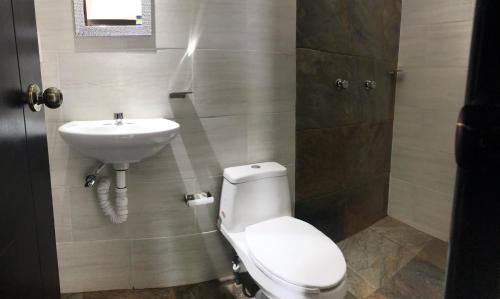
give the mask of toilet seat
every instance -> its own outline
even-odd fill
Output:
[[[267,276],[311,291],[334,288],[343,282],[346,271],[346,262],[339,248],[325,235],[308,223],[288,216],[272,219],[248,226],[245,230],[245,238],[248,249],[249,255],[258,268]]]

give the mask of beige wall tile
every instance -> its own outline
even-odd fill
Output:
[[[42,84],[41,88],[45,89],[49,87],[53,87],[60,88],[59,63],[59,58],[57,52],[40,52],[40,65],[42,74]],[[45,117],[48,121],[60,119],[61,109],[45,109]]]
[[[449,241],[449,233],[450,229],[453,204],[453,193],[446,194],[423,188],[417,188],[417,192],[418,200],[415,201],[415,223],[419,224],[421,229],[428,232],[445,241]]]
[[[218,200],[213,204],[194,207],[188,207],[183,200],[186,193],[192,193],[204,191],[209,191],[213,193],[217,196],[219,193],[218,189],[220,178],[215,179],[206,179],[203,181],[212,181],[211,186],[200,187],[197,182],[202,180],[173,181],[166,184],[151,183],[145,184],[129,184],[129,218],[126,224],[131,239],[152,238],[168,237],[206,232],[216,230],[216,224]]]
[[[295,164],[291,164],[286,166],[287,168],[289,182],[290,192],[292,203],[293,212],[295,212],[295,190],[296,186],[295,182],[296,170]]]
[[[248,158],[250,163],[264,162],[269,161],[275,161],[287,165],[294,162],[295,157],[293,149],[294,149],[295,125],[292,120],[293,116],[288,113],[281,113],[279,114],[253,114],[248,116]]]
[[[109,220],[101,211],[97,198],[95,189],[85,188],[83,185],[70,188],[70,192],[72,215],[72,223],[73,237],[75,241],[89,241],[102,240],[127,239],[128,233],[127,226],[124,224],[112,224]],[[110,197],[113,198],[114,191],[112,188]]]
[[[447,23],[465,21],[472,21],[474,16],[475,0],[447,0],[445,1],[434,1],[437,2],[431,15],[431,22],[438,23]]]
[[[467,21],[465,22],[457,22],[442,24],[437,24],[429,25],[427,35],[428,40],[426,44],[427,48],[426,53],[428,65],[437,66],[450,66],[467,67],[470,48],[470,42],[472,30],[472,21]]]
[[[442,0],[438,1],[434,0],[402,0],[402,17],[401,19],[402,27],[406,27],[408,25],[416,25],[427,24],[432,21],[433,12],[440,6],[440,2],[447,1],[449,0]]]
[[[467,67],[422,67],[420,68],[404,68],[405,74],[398,82],[396,90],[396,110],[400,104],[402,105],[449,112],[458,112],[464,102],[467,78]]]
[[[155,26],[156,44],[157,48],[188,48],[189,42],[194,39],[194,35],[196,27],[196,23],[195,14],[198,1],[196,0],[160,0],[155,2]]]
[[[410,24],[415,25],[456,22],[461,21],[468,21],[472,20],[473,16],[475,0],[402,0],[402,22],[403,26]]]
[[[128,288],[132,286],[132,272],[122,258],[130,254],[124,247],[132,240],[138,240],[133,253],[147,261],[151,255],[162,254],[159,265],[134,266],[141,271],[134,281],[143,286],[165,286],[173,284],[184,284],[227,275],[229,259],[217,233],[205,233],[215,230],[222,172],[225,167],[272,159],[293,167],[295,112],[295,0],[264,1],[227,0],[157,0],[154,4],[154,35],[146,37],[75,37],[71,1],[61,0],[35,0],[39,34],[43,83],[61,88],[65,96],[63,108],[46,112],[50,163],[63,291],[86,291],[113,288]],[[164,117],[174,119],[181,124],[180,134],[156,156],[131,165],[127,177],[129,188],[129,219],[125,224],[114,225],[103,215],[98,204],[95,191],[83,187],[84,178],[98,163],[68,147],[58,134],[57,127],[70,120],[110,119],[117,110],[129,118]],[[217,198],[215,204],[191,208],[186,207],[182,199],[185,192],[211,191]],[[168,92],[194,90],[193,94],[184,99],[169,99]],[[177,264],[168,260],[169,256],[180,257]],[[162,252],[166,248],[172,248],[172,253]],[[113,175],[109,168],[103,174]],[[109,257],[116,250],[119,255]],[[279,138],[275,145],[272,138]],[[182,259],[186,251],[188,259]]]
[[[402,105],[398,105],[396,108],[393,135],[394,139],[393,144],[399,146],[419,149],[424,150],[439,151],[454,154],[456,121],[458,117],[458,112],[451,112],[432,109],[425,109]]]
[[[96,290],[127,289],[132,287],[130,276],[131,245],[130,241],[123,241],[117,240],[115,241],[83,242],[67,243],[58,243],[57,247],[58,252],[61,292],[66,293]]]
[[[247,84],[249,76],[247,66],[245,62],[247,53],[237,52],[215,51],[210,51],[198,50],[194,55],[194,90],[195,98],[193,103],[197,112],[200,117],[240,114],[246,114],[250,87]]]
[[[128,183],[129,214],[127,222],[120,224],[112,224],[100,209],[94,190],[77,187],[72,188],[67,195],[67,200],[73,202],[71,211],[72,217],[72,224],[70,219],[68,229],[73,232],[75,241],[122,239],[162,238],[189,234],[193,234],[216,230],[216,224],[218,209],[218,203],[222,178],[200,178],[183,181],[170,181],[167,185],[156,182],[148,183]],[[184,194],[189,193],[201,192],[210,191],[216,198],[215,203],[196,207],[188,207],[184,201]],[[110,190],[113,199],[114,189]]]
[[[398,63],[401,68],[406,69],[412,67],[421,67],[426,61],[426,40],[427,26],[421,25],[408,25],[406,26],[402,25],[400,31],[400,35],[399,52]]]
[[[151,117],[173,117],[172,113],[169,108],[168,97],[169,92],[191,90],[192,72],[191,58],[185,54],[185,50],[169,50],[167,51],[133,52],[114,53],[110,52],[90,53],[65,53],[60,55],[59,59],[61,67],[61,88],[65,94],[65,104],[60,108],[63,119],[67,121],[71,120],[106,119],[112,118],[113,112],[124,112],[125,116],[130,118]]]
[[[414,203],[414,199],[413,194],[415,194],[416,185],[408,183],[402,180],[396,178],[391,175],[389,190],[388,213],[390,216],[401,220],[406,223],[414,223],[415,215]]]
[[[436,191],[444,193],[452,193],[454,187],[456,166],[453,154],[436,151],[426,150],[422,150],[394,145],[392,152],[392,161],[391,176],[411,183],[417,184]]]
[[[196,47],[202,49],[246,49],[246,0],[200,0],[197,4],[195,15],[195,21],[194,36],[197,38]]]
[[[136,288],[146,288],[184,284],[195,283],[221,277],[227,276],[231,274],[231,269],[230,265],[231,257],[227,244],[219,232],[211,232],[209,233],[160,239],[137,240],[133,242],[132,256],[133,272],[133,286]]]
[[[295,23],[296,19],[296,0],[276,0],[272,1],[264,0],[254,0],[252,1],[247,1],[247,29],[248,27],[247,39],[248,49],[260,51],[269,51],[290,53],[294,53],[296,40],[296,27]]]
[[[451,214],[453,199],[453,193],[446,194],[434,191],[418,185],[394,178],[391,178],[390,187],[390,199],[388,209],[388,213],[390,216],[405,222],[410,225],[420,230],[432,235],[445,241],[449,239],[449,231],[451,220]]]
[[[39,42],[42,53],[50,51],[70,51],[74,49],[74,22],[72,13],[73,9],[73,5],[72,1],[60,0],[35,0],[36,19]]]
[[[71,204],[69,194],[69,189],[62,187],[58,187],[53,189],[52,190],[52,198],[54,215],[54,219],[56,238],[56,242],[67,242],[72,241],[72,233],[71,210]]]
[[[158,155],[131,166],[129,177],[131,182],[159,182],[163,183],[172,180],[189,179],[200,177],[220,176],[224,167],[247,164],[247,145],[246,118],[242,116],[229,116],[214,118],[197,118],[175,119],[181,125],[179,135],[163,150]]]
[[[247,154],[248,150],[247,145],[246,117],[238,116],[230,116],[232,117],[209,118],[204,118],[200,119],[202,125],[206,134],[206,140],[201,139],[197,141],[206,142],[208,141],[206,149],[204,152],[205,156],[211,161],[215,162],[215,167],[219,167],[220,171],[216,173],[210,173],[210,175],[221,175],[224,168],[236,165],[243,165],[248,163]]]
[[[389,206],[389,214],[394,217],[434,236],[446,240],[448,235],[451,212],[451,199],[455,182],[454,137],[455,125],[459,110],[464,102],[467,77],[467,71],[474,6],[475,0],[403,0],[403,5],[399,67],[405,71],[397,82]]]
[[[285,112],[292,111],[295,101],[295,56],[288,54],[278,54],[255,52],[239,52],[199,50],[195,53],[194,64],[194,91],[195,95],[194,106],[199,116],[204,117],[238,114],[275,112]]]
[[[60,157],[49,156],[49,160],[51,176],[51,181],[52,187],[68,187],[83,186],[85,176],[96,166],[97,162],[94,160],[89,158],[85,158],[79,153],[73,150],[69,150],[67,156],[59,158]]]

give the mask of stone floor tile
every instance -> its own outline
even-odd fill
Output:
[[[160,289],[151,289],[129,290],[117,290],[113,291],[91,292],[87,292],[83,293],[82,299],[144,299],[176,299],[173,288],[162,288]]]
[[[347,269],[347,281],[349,293],[356,298],[363,298],[373,293],[377,288],[372,285],[362,277],[349,267]]]
[[[410,262],[379,289],[376,293],[380,297],[370,297],[371,299],[378,298],[416,299],[438,299],[443,298],[443,294],[444,278],[445,274],[443,270],[424,260],[417,257]],[[381,298],[380,295],[386,296]]]
[[[358,297],[357,297],[350,292],[348,292],[344,298],[345,299],[358,299]]]
[[[223,287],[221,285],[218,281],[211,281],[198,284],[185,286],[180,286],[175,288],[175,299],[197,299],[201,298],[208,299],[236,299],[235,295],[232,292],[231,288]]]
[[[418,257],[423,260],[425,260],[431,263],[435,266],[443,270],[445,270],[447,263],[448,243],[437,239],[431,241],[419,252]]]
[[[380,234],[372,230],[368,229],[345,240],[339,245],[343,253],[350,268],[376,288],[380,287],[411,260],[417,254],[400,245],[384,237]]]
[[[394,219],[390,217],[386,217],[379,221],[369,228],[371,229],[396,243],[407,248],[418,252],[430,241],[435,239],[433,237],[418,230],[408,225]]]
[[[447,243],[436,239],[410,227],[394,219],[387,217],[369,228],[343,241],[338,244],[344,254],[348,265],[347,276],[348,287],[349,291],[344,299],[427,299],[442,298],[447,251]],[[231,280],[222,282],[216,280],[197,284],[159,289],[124,290],[82,293],[83,294],[63,294],[61,299],[202,299],[245,299],[241,287],[236,285]]]

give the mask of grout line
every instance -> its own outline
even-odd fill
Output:
[[[449,151],[447,151],[435,149],[430,148],[426,149],[422,146],[423,147],[417,146],[412,146],[401,144],[397,142],[397,139],[401,139],[399,138],[394,138],[394,133],[393,136],[393,148],[396,147],[400,147],[405,149],[414,150],[421,152],[435,152],[454,156],[455,152],[453,148]],[[395,126],[398,124],[394,123],[394,127]]]
[[[129,245],[130,246],[129,249],[130,250],[129,255],[130,255],[129,260],[129,271],[130,275],[129,280],[129,287],[133,289],[134,289],[135,275],[135,269],[133,261],[133,240],[130,240]]]
[[[217,233],[220,231],[216,230],[213,230],[209,231],[190,234],[185,234],[173,236],[165,237],[153,237],[149,238],[127,239],[116,239],[94,240],[75,240],[70,242],[66,241],[56,243],[62,245],[66,244],[79,243],[83,243],[100,242],[102,243],[109,242],[128,241],[132,242],[137,241],[158,240],[164,240],[182,238],[193,237],[212,234],[213,233]]]
[[[298,47],[295,49],[300,50],[305,50],[324,53],[326,54],[333,55],[345,56],[353,58],[356,58],[369,59],[381,62],[390,63],[397,63],[398,59],[397,58],[393,61],[388,59],[371,56],[354,54],[341,52],[335,52],[327,50],[309,48],[305,47]]]
[[[81,50],[76,48],[74,49],[61,49],[43,50],[44,54],[47,53],[70,54],[76,55],[80,54],[99,53],[138,53],[136,52],[150,53],[164,51],[183,51],[187,52],[188,48],[177,47],[171,47],[131,48],[115,47],[117,48],[110,47],[112,48],[98,49],[91,49]],[[297,47],[287,51],[257,50],[252,49],[212,48],[196,48],[194,52],[222,52],[245,53],[263,54],[278,55],[286,55],[295,56]]]
[[[409,180],[402,179],[396,176],[394,176],[392,171],[390,171],[390,179],[393,179],[401,181],[409,185],[415,186],[425,190],[428,191],[439,194],[449,196],[451,196],[451,199],[449,200],[453,201],[454,192],[452,189],[452,192],[448,193],[430,188],[421,184],[408,181]]]
[[[310,128],[303,128],[305,129],[296,128],[296,131],[299,132],[315,131],[322,130],[333,130],[341,128],[358,127],[367,126],[371,126],[382,125],[391,123],[391,130],[393,126],[393,119],[386,119],[388,120],[368,121],[359,122],[357,123],[345,124],[337,126],[330,127]]]
[[[397,241],[387,236],[382,233],[378,232],[372,228],[372,226],[371,225],[368,229],[385,239],[408,251],[415,254],[414,258],[420,252],[420,250],[418,250],[419,252],[415,252],[417,251],[413,249],[404,244],[401,244]],[[418,230],[416,231],[418,231],[432,238],[432,236]],[[427,240],[429,241],[426,241],[422,247],[423,247],[431,241],[432,240]]]
[[[379,289],[375,286],[368,280],[355,270],[349,265],[347,265],[348,270],[355,274],[355,275],[359,277],[363,282],[364,283],[375,290],[375,291]]]

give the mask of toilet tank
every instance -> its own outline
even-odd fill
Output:
[[[283,166],[274,162],[265,162],[256,164],[227,168],[224,171],[224,176],[219,213],[220,224],[230,232],[241,232],[249,225],[273,218],[284,216],[292,216],[291,200],[290,195],[287,173],[287,169]]]

